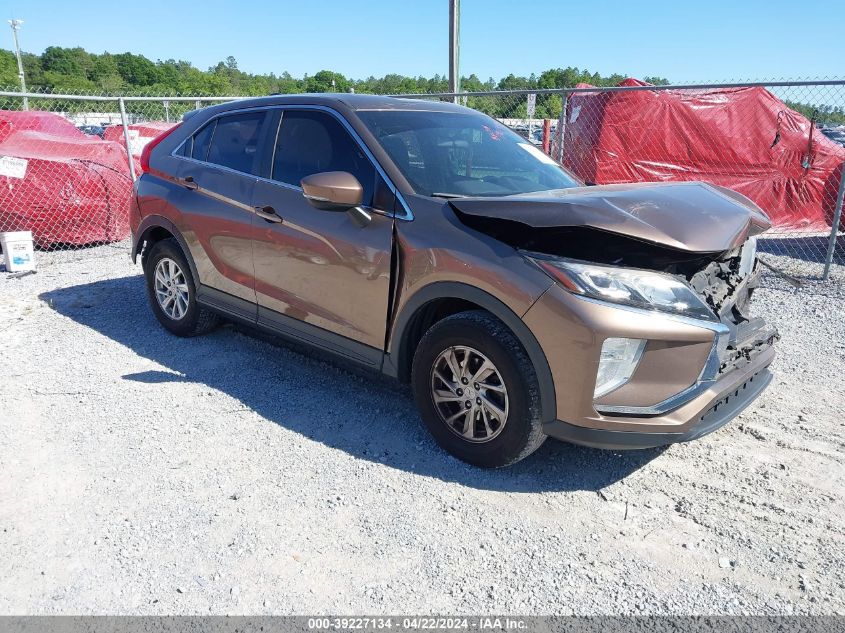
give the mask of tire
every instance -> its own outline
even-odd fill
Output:
[[[153,313],[164,328],[177,336],[188,337],[200,335],[212,330],[218,323],[219,319],[216,314],[199,306],[196,302],[196,286],[187,261],[178,243],[173,238],[155,242],[144,260],[144,270],[148,297]],[[179,271],[173,276],[174,284],[164,288],[173,290],[173,300],[163,305],[158,298],[156,276],[160,269],[166,279],[169,271]]]
[[[540,392],[535,369],[518,339],[501,321],[484,311],[470,311],[456,314],[439,321],[426,332],[415,351],[411,377],[413,393],[423,422],[440,446],[461,460],[483,468],[499,468],[518,462],[537,450],[547,437],[542,430]],[[454,360],[458,361],[458,369],[466,370],[467,383],[455,379]],[[476,376],[488,375],[477,388],[469,379],[477,368],[483,368]],[[461,406],[470,410],[473,417],[459,417],[450,424],[447,420],[459,415]],[[483,360],[491,363],[494,371],[490,373],[490,365],[484,365]],[[470,408],[472,402],[477,403],[477,407]]]

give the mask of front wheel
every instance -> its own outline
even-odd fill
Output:
[[[451,316],[433,325],[422,339],[415,353],[412,371],[413,392],[424,423],[440,446],[462,460],[478,466],[492,468],[507,466],[528,456],[542,444],[546,437],[542,430],[539,386],[534,368],[520,342],[504,324],[486,311],[470,311]]]

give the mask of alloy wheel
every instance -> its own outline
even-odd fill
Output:
[[[478,443],[487,442],[498,436],[504,428],[508,417],[509,403],[507,390],[498,369],[486,356],[474,348],[466,346],[451,346],[439,354],[433,365],[431,375],[431,396],[441,419],[451,431],[468,441]]]
[[[178,263],[166,256],[157,263],[154,276],[154,285],[155,293],[159,306],[166,316],[175,321],[181,320],[187,314],[189,295],[188,285],[184,274]]]

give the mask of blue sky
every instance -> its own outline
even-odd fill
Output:
[[[659,75],[676,82],[689,81],[845,77],[845,46],[842,39],[845,5],[842,0],[766,1],[679,0],[665,1],[462,0],[461,74],[499,78],[510,73],[526,75],[554,67],[576,66],[605,74],[616,72],[633,76]],[[81,46],[92,52],[134,52],[155,59],[184,59],[203,69],[232,54],[243,70],[260,73],[288,71],[295,76],[330,68],[353,78],[392,73],[427,76],[447,73],[448,0],[334,0],[222,1],[156,0],[91,3],[69,0],[3,0],[4,19],[15,17],[25,20],[21,33],[23,50],[39,53],[48,45]],[[11,33],[7,27],[0,37],[0,47],[12,48]]]

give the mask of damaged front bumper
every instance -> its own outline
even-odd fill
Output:
[[[557,420],[546,423],[544,430],[548,435],[574,443],[609,449],[647,448],[695,439],[726,424],[759,396],[771,379],[768,367],[775,356],[773,344],[778,338],[777,331],[759,318],[744,322],[742,326],[678,317],[596,301],[573,295],[553,286],[523,317],[546,351],[555,384]],[[603,340],[610,337],[640,338],[648,343],[636,370],[625,385],[598,399],[593,398],[594,377]]]
[[[670,412],[691,401],[701,394],[706,392],[730,372],[749,366],[758,366],[756,360],[758,356],[772,347],[779,337],[777,330],[758,318],[739,328],[731,328],[725,325],[691,320],[687,322],[701,328],[714,331],[714,339],[704,366],[695,382],[685,389],[655,404],[645,405],[606,404],[600,401],[595,404],[596,411],[602,414],[638,416],[656,416]]]
[[[636,430],[627,431],[585,427],[557,420],[544,425],[544,431],[547,435],[569,442],[596,448],[622,450],[653,448],[670,444],[695,440],[722,427],[736,417],[761,394],[773,378],[767,367],[774,357],[774,349],[769,349],[759,366],[750,367],[731,376],[730,380],[713,383],[697,396],[672,413],[671,417],[682,421],[674,428],[648,431]]]

